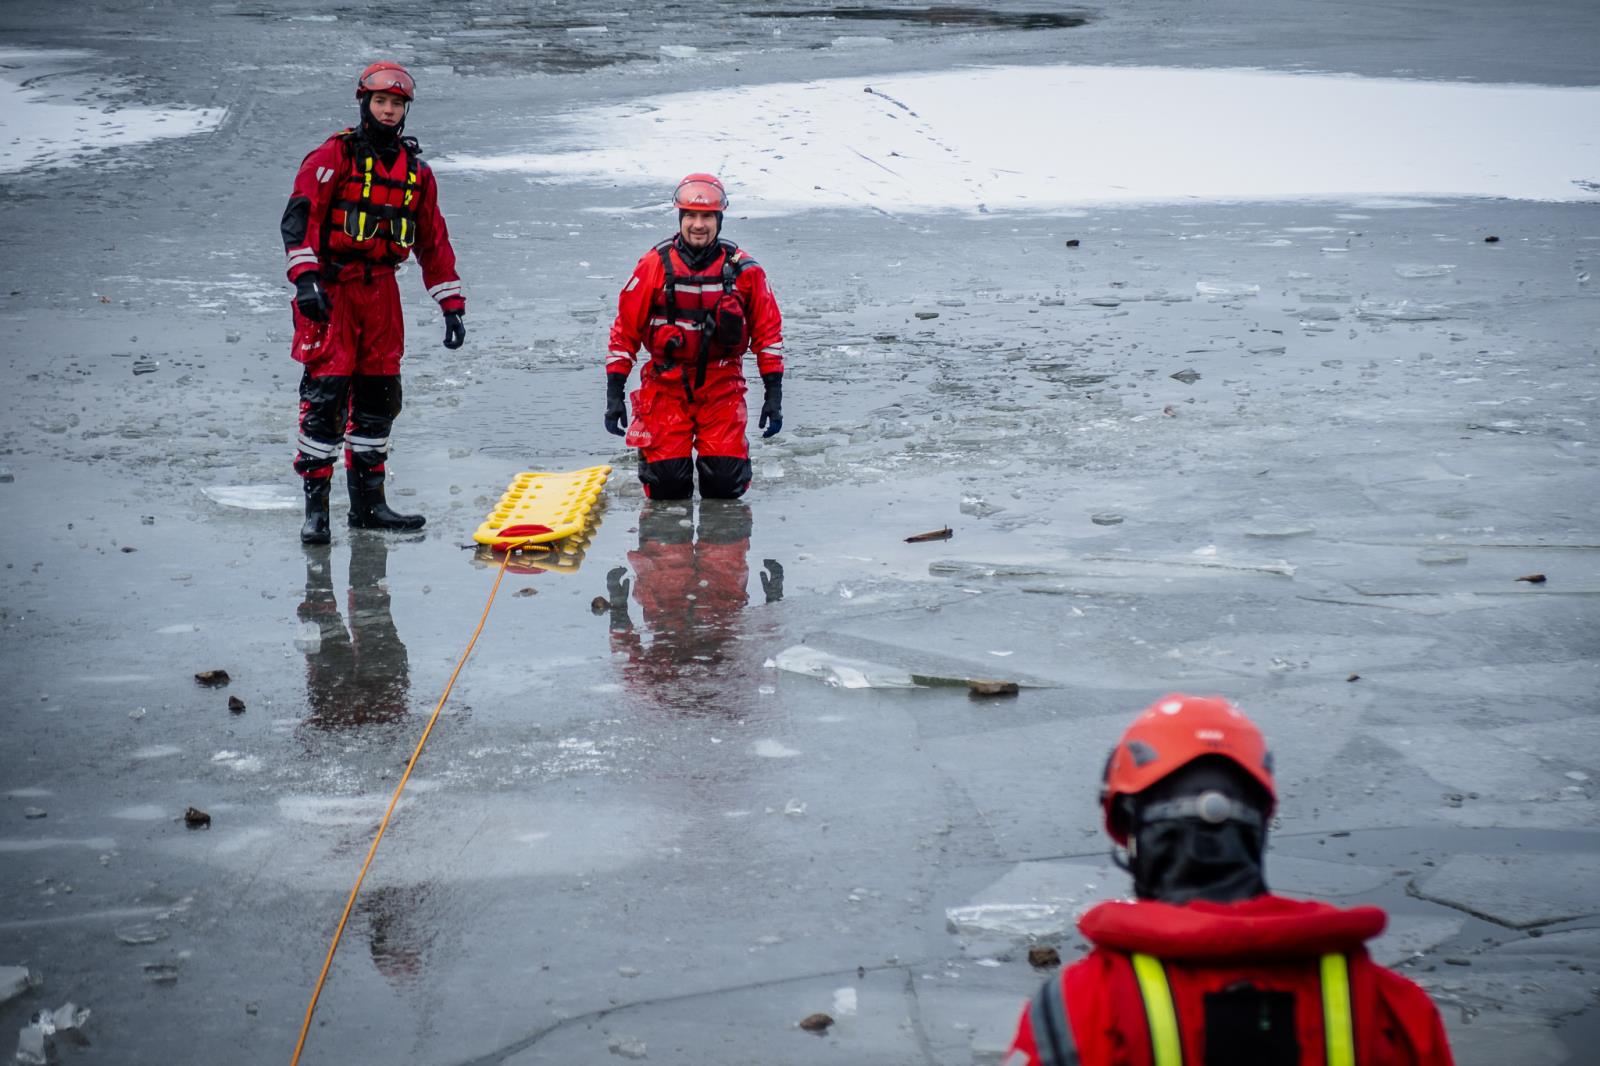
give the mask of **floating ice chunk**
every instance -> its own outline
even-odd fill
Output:
[[[159,628],[156,632],[159,635],[173,635],[197,632],[199,628],[198,624],[190,623],[179,623]]]
[[[1009,937],[1033,938],[1064,934],[1071,916],[1067,908],[1055,903],[987,903],[946,908],[947,928],[952,934],[963,935],[997,934]]]
[[[764,758],[792,758],[802,754],[799,750],[791,748],[772,738],[762,738],[753,745],[754,754]]]
[[[295,645],[298,650],[308,655],[317,654],[321,648],[321,630],[318,623],[308,621],[300,624],[297,628],[294,640]]]
[[[607,1043],[608,1050],[614,1055],[624,1058],[635,1060],[641,1060],[647,1058],[647,1045],[643,1040],[627,1037],[614,1037]]]
[[[1397,303],[1391,304],[1368,301],[1361,301],[1357,313],[1359,318],[1371,320],[1416,321],[1429,321],[1442,319],[1454,316],[1452,309],[1444,305],[1418,304],[1408,300],[1402,300]]]
[[[589,25],[587,26],[576,26],[567,28],[566,33],[573,35],[599,35],[609,33],[609,28],[604,25]]]
[[[16,966],[0,967],[0,1005],[26,992],[35,982],[27,968]]]
[[[230,486],[205,486],[201,491],[208,498],[220,505],[248,510],[294,510],[301,505],[301,494],[284,485],[234,485]]]
[[[778,669],[820,679],[835,687],[851,689],[878,688],[919,688],[909,673],[894,667],[868,661],[837,656],[806,645],[796,645],[779,653],[774,660]]]
[[[169,935],[167,931],[151,924],[144,924],[115,930],[115,936],[121,943],[132,946],[142,946],[158,942],[164,939]]]
[[[1315,532],[1315,527],[1308,523],[1295,522],[1289,519],[1270,516],[1257,516],[1244,532],[1247,537],[1262,539],[1277,539],[1308,535]]]
[[[1436,265],[1422,264],[1399,264],[1394,267],[1395,274],[1401,278],[1414,279],[1421,279],[1445,276],[1453,272],[1456,268],[1454,264],[1440,264]]]
[[[835,1017],[848,1017],[856,1015],[858,1008],[858,997],[857,990],[853,987],[846,986],[835,990],[833,997],[833,1013]]]
[[[1197,295],[1215,297],[1239,297],[1260,295],[1260,288],[1259,284],[1224,282],[1198,281],[1195,286]]]
[[[798,817],[805,815],[807,808],[807,804],[797,799],[792,798],[786,802],[782,813],[787,816]]]
[[[839,36],[832,40],[831,47],[842,49],[865,49],[892,46],[894,42],[890,38],[875,36]]]
[[[659,45],[660,53],[673,58],[688,58],[697,54],[699,49],[693,45],[671,44]]]

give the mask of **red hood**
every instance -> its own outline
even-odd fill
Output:
[[[1343,909],[1324,903],[1264,895],[1252,899],[1228,904],[1198,901],[1177,905],[1153,901],[1113,901],[1096,905],[1079,920],[1078,928],[1093,944],[1118,951],[1147,953],[1166,959],[1283,958],[1352,951],[1384,930],[1387,915],[1377,907],[1365,906]]]

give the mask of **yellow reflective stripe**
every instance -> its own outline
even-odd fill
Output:
[[[1146,954],[1133,953],[1131,959],[1144,1003],[1151,1039],[1153,1066],[1182,1066],[1183,1056],[1175,1009],[1163,965],[1159,959]]]
[[[1355,1066],[1354,1038],[1348,965],[1346,957],[1338,952],[1321,956],[1320,969],[1327,1066]]]
[[[363,200],[370,200],[371,195],[373,172],[374,159],[370,154],[364,159],[364,177],[362,195]]]

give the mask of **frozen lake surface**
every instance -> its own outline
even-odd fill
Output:
[[[1109,203],[1339,199],[1404,196],[1486,197],[1595,202],[1600,194],[1600,89],[1448,83],[1252,71],[1069,66],[960,69],[864,81],[862,77],[741,87],[719,94],[712,123],[707,123],[701,92],[676,93],[569,115],[555,151],[448,156],[444,167],[554,175],[587,182],[620,179],[666,187],[684,173],[710,165],[740,192],[735,207],[760,211],[868,208],[894,214],[933,209],[1057,209]]]
[[[285,1063],[340,909],[396,780],[483,607],[494,573],[465,543],[515,471],[617,465],[600,523],[558,560],[525,561],[507,578],[356,904],[302,1062],[994,1063],[1037,983],[1028,946],[1081,950],[1074,915],[1127,887],[1107,858],[1094,797],[1106,749],[1134,712],[1169,689],[1228,694],[1272,737],[1283,795],[1267,876],[1277,890],[1390,909],[1375,955],[1418,979],[1440,1003],[1463,1065],[1582,1063],[1596,1041],[1600,575],[1594,190],[1593,4],[1426,6],[1209,4],[1156,0],[1069,14],[1032,3],[965,16],[909,9],[721,4],[703,27],[677,6],[508,5],[482,0],[448,16],[413,5],[177,5],[159,10],[7,8],[1,73],[26,100],[97,119],[43,154],[6,135],[25,165],[0,177],[9,270],[0,293],[0,504],[0,722],[0,1046],[39,1009],[89,1008],[83,1048],[58,1035],[60,1061]],[[302,153],[354,118],[350,77],[379,54],[412,63],[422,92],[408,125],[440,165],[440,189],[469,294],[468,345],[451,353],[414,269],[401,278],[409,342],[391,492],[430,521],[417,537],[351,535],[336,497],[333,547],[303,551],[290,468],[296,387],[277,221]],[[602,354],[617,290],[640,253],[671,230],[665,185],[700,167],[727,168],[736,202],[726,230],[765,265],[784,309],[790,362],[784,434],[754,444],[756,484],[743,504],[646,506],[622,448],[600,427]],[[963,86],[1043,108],[1071,137],[1023,136],[955,103]],[[176,136],[115,144],[93,124],[156,112],[211,117]],[[1213,136],[1157,174],[1149,130]],[[688,162],[692,116],[661,102],[689,89],[714,109]],[[1018,681],[1016,697],[970,698],[969,678]],[[819,1010],[837,1021],[821,1038],[797,1027]],[[1093,108],[1059,106],[1092,82]]]

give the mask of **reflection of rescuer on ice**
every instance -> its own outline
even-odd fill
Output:
[[[698,533],[683,521],[683,507],[647,502],[639,518],[639,549],[628,552],[635,578],[627,580],[627,567],[616,567],[607,574],[612,649],[627,655],[624,675],[645,685],[662,703],[694,713],[703,713],[709,705],[705,686],[683,683],[700,675],[719,688],[727,683],[730,654],[741,637],[740,616],[748,602],[748,561],[752,523],[751,509],[743,503],[715,501],[701,503]],[[783,567],[769,558],[759,576],[767,604],[782,600]],[[628,608],[629,595],[639,604],[648,642],[635,630]]]
[[[306,723],[318,729],[331,731],[400,721],[409,711],[409,658],[392,618],[386,576],[389,546],[384,538],[368,535],[351,538],[347,628],[335,595],[327,550],[307,553],[305,594],[297,613],[301,621],[314,623],[319,629],[319,646],[306,654],[307,692],[310,714]]]
[[[1276,801],[1270,754],[1256,726],[1224,700],[1173,695],[1156,702],[1128,728],[1107,761],[1102,799],[1106,827],[1123,848],[1138,900],[1099,903],[1079,920],[1079,930],[1093,943],[1093,951],[1046,983],[1025,1009],[1006,1066],[1174,1066],[1222,1063],[1262,1066],[1449,1066],[1452,1058],[1437,1009],[1418,985],[1370,960],[1363,944],[1383,930],[1387,917],[1376,907],[1341,908],[1271,895],[1262,875],[1266,832]]]
[[[332,468],[342,446],[351,504],[349,524],[357,528],[414,529],[424,526],[424,516],[397,514],[385,503],[384,482],[391,427],[402,406],[400,369],[405,333],[395,268],[416,250],[426,287],[445,315],[445,347],[457,349],[464,341],[464,299],[445,222],[439,210],[435,180],[414,138],[401,136],[415,85],[410,75],[397,64],[382,61],[366,68],[357,83],[361,125],[335,134],[302,160],[281,226],[288,262],[287,275],[295,287],[293,357],[305,367],[300,387],[299,449],[294,465],[304,480],[306,519],[300,538],[307,544],[330,542],[328,502]]]
[[[754,350],[765,391],[758,424],[769,438],[782,428],[782,317],[763,268],[720,233],[728,198],[720,181],[710,174],[691,174],[678,185],[673,199],[679,213],[679,233],[644,254],[619,298],[619,311],[610,333],[605,427],[620,436],[640,451],[639,477],[651,499],[682,499],[692,496],[696,471],[702,498],[737,498],[747,490],[752,476],[748,442],[744,352]],[[623,400],[626,382],[641,344],[651,356],[641,372],[641,387],[632,394],[632,420]]]

